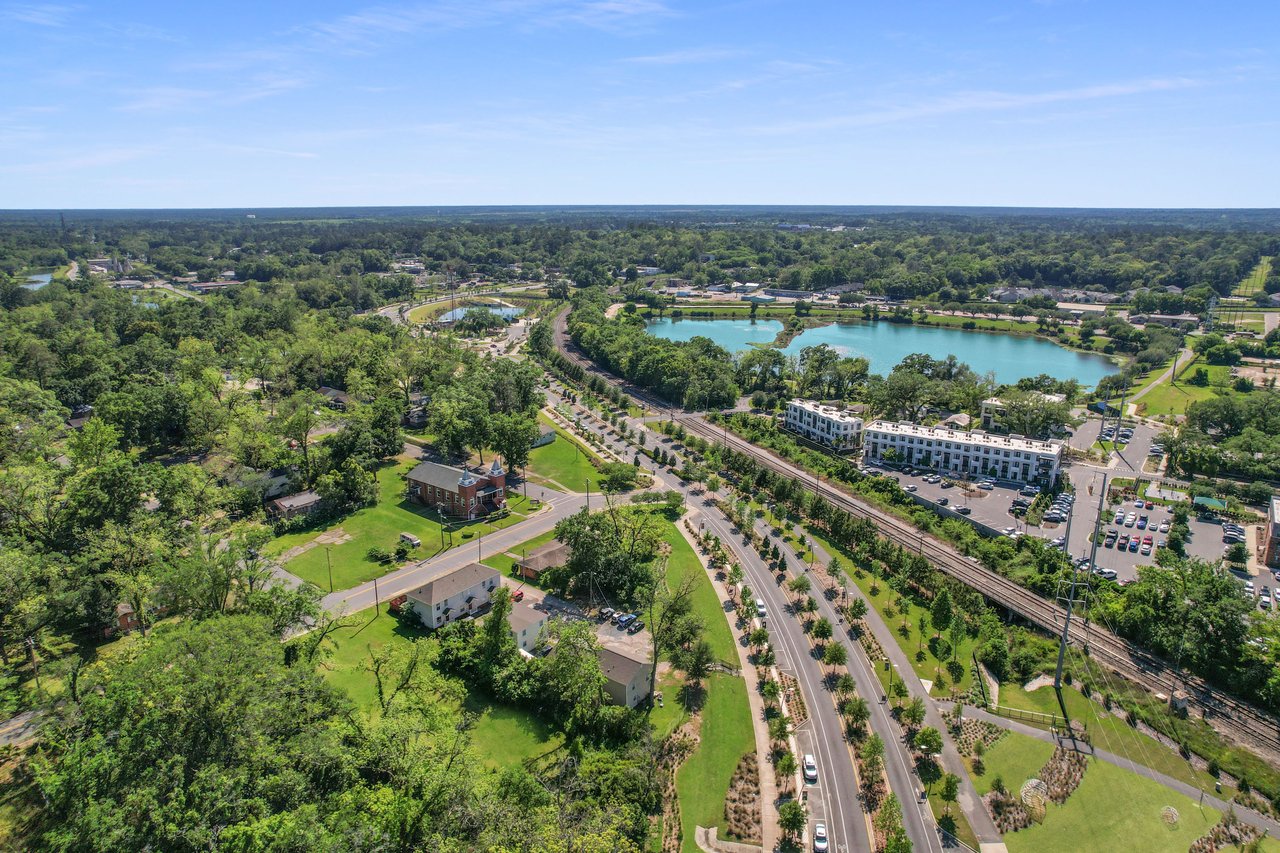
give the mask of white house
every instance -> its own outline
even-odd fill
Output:
[[[796,399],[789,402],[784,419],[784,427],[812,441],[839,451],[847,450],[857,446],[861,438],[863,430],[863,420],[848,411],[809,400]]]
[[[620,649],[600,647],[597,652],[602,672],[606,679],[605,690],[613,703],[633,708],[637,706],[649,696],[652,690],[651,673],[651,662],[626,654]]]
[[[511,611],[508,616],[508,625],[520,651],[531,652],[535,646],[547,622],[547,614],[523,602],[513,602]]]
[[[874,421],[864,429],[865,461],[885,462],[887,454],[894,461],[956,475],[977,477],[986,476],[1026,483],[1054,484],[1059,473],[1063,451],[1063,442],[1035,440],[1016,435],[995,435],[981,431],[961,432],[945,428],[881,421]]]
[[[481,612],[490,601],[491,594],[500,582],[500,573],[496,570],[478,563],[471,563],[438,576],[423,586],[407,593],[408,605],[427,628],[436,628],[452,621]]]

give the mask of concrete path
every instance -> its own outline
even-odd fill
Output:
[[[1271,837],[1280,837],[1280,822],[1235,803],[1229,803],[1196,787],[1134,762],[1130,759],[1077,741],[1069,736],[1056,736],[1051,732],[972,707],[966,705],[964,713],[967,717],[983,721],[1052,744],[1074,749],[1158,783],[1193,800],[1200,801],[1223,813],[1233,809],[1242,822],[1266,831]],[[950,707],[952,703],[938,703]]]
[[[734,638],[742,676],[745,680],[747,696],[753,724],[758,768],[761,812],[761,845],[764,850],[773,850],[779,841],[777,806],[778,797],[774,766],[769,759],[770,742],[763,698],[757,688],[761,677],[751,661],[748,648],[739,636],[735,623],[735,612],[730,606],[724,613]],[[682,535],[692,548],[704,570],[708,570],[708,562],[700,545],[681,520],[676,523]],[[731,599],[725,585],[710,571],[708,577],[720,601],[726,602]],[[695,511],[686,516],[692,524],[697,525],[701,514]]]

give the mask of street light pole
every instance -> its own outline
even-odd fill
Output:
[[[590,493],[589,478],[584,478],[584,483],[586,490],[586,509],[589,514],[590,508]]]
[[[333,587],[332,569],[331,556],[331,548],[327,545],[325,549],[328,568],[328,574],[330,593],[334,592]]]

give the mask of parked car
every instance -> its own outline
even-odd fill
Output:
[[[803,774],[806,781],[812,784],[818,783],[818,771],[815,758],[812,754],[805,754],[803,757]]]
[[[913,492],[917,491],[918,487],[914,484],[908,484],[903,487],[905,491],[909,492]]]
[[[1142,515],[1137,519],[1136,525],[1137,529],[1146,529],[1148,522],[1148,516]]]
[[[1128,551],[1131,552],[1137,552],[1140,547],[1140,541],[1138,537],[1134,536],[1129,542]]]
[[[941,488],[946,489],[952,488],[955,484],[953,480],[945,479],[941,483]]]
[[[824,823],[820,822],[814,825],[813,840],[813,850],[817,853],[826,853],[829,849],[829,842],[826,828]]]
[[[637,619],[629,625],[627,629],[629,634],[635,634],[642,630],[645,625],[644,621],[640,619]]]
[[[959,514],[967,516],[971,513],[971,509],[967,506],[961,506],[956,508],[956,510]]]
[[[937,503],[940,505],[945,506],[949,504],[949,499],[943,495],[942,497],[938,498]]]
[[[625,628],[630,624],[637,619],[637,616],[633,614],[625,614],[622,618],[618,620],[617,624],[619,628]]]
[[[1130,534],[1125,533],[1118,536],[1117,547],[1121,549],[1126,548],[1130,539]]]
[[[989,491],[994,489],[994,483],[987,482],[979,482],[976,486],[980,489]]]
[[[755,602],[757,617],[763,619],[767,617],[766,607],[763,599],[757,598]]]
[[[1125,516],[1124,523],[1126,527],[1132,527],[1135,525],[1137,518],[1135,513],[1131,512]]]
[[[608,621],[614,616],[615,610],[610,607],[604,607],[599,613],[599,618],[603,621]]]

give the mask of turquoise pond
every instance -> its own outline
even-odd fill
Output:
[[[439,322],[452,322],[462,319],[469,310],[487,310],[507,320],[511,320],[523,314],[523,308],[493,305],[481,305],[477,304],[456,308],[440,316]]]
[[[1119,370],[1113,362],[1103,356],[1073,351],[1040,338],[881,322],[838,323],[804,331],[781,351],[796,357],[803,348],[826,343],[845,356],[867,357],[872,373],[886,374],[907,355],[920,352],[942,359],[951,353],[979,374],[994,371],[998,383],[1008,383],[1045,373],[1060,379],[1074,378],[1086,387]],[[769,344],[783,328],[781,321],[740,319],[708,320],[663,318],[648,323],[648,332],[663,339],[686,341],[697,335],[707,337],[734,353],[755,344]]]

